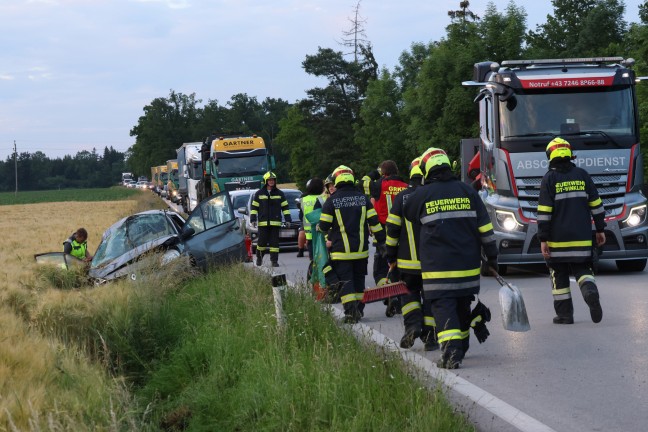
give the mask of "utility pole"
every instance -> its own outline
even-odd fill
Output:
[[[15,175],[15,194],[17,197],[18,187],[18,179],[17,160],[17,151],[16,142],[14,139],[14,155]]]

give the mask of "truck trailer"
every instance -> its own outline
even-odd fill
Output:
[[[500,64],[490,61],[475,63],[473,70],[473,81],[462,82],[464,86],[474,86],[480,88],[475,100],[479,106],[480,137],[461,141],[462,178],[479,190],[492,219],[499,252],[499,260],[504,270],[508,264],[544,263],[537,237],[537,208],[541,180],[549,167],[545,147],[554,137],[561,137],[569,142],[576,157],[574,163],[588,171],[597,187],[605,209],[606,239],[599,258],[614,260],[620,271],[643,271],[648,257],[647,199],[642,192],[644,171],[640,146],[636,83],[640,81],[631,68],[635,60],[618,57],[528,60],[506,60]]]
[[[182,207],[184,212],[189,214],[198,204],[198,194],[197,187],[203,175],[201,155],[200,151],[203,143],[201,142],[193,142],[191,143],[183,143],[181,147],[177,149],[178,175],[178,200]]]

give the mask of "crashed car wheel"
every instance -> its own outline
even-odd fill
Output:
[[[172,261],[172,260],[177,259],[181,255],[179,251],[175,249],[168,249],[163,255],[161,259],[161,265],[165,265]]]

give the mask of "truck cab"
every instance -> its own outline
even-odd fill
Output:
[[[179,186],[178,191],[179,201],[185,213],[189,214],[198,205],[198,184],[203,175],[201,155],[200,151],[203,143],[201,142],[193,142],[191,143],[184,143],[181,147],[177,149],[178,173]]]
[[[588,171],[597,187],[605,209],[606,239],[601,258],[614,260],[621,271],[643,271],[648,257],[647,201],[641,190],[643,183],[643,165],[640,148],[638,113],[635,88],[636,76],[631,67],[635,60],[618,57],[504,61],[500,64],[492,62],[475,63],[472,80],[462,85],[478,87],[480,138],[462,140],[462,177],[478,189],[489,211],[493,223],[502,265],[544,262],[537,237],[537,211],[540,183],[548,168],[545,146],[558,135],[569,142],[576,157],[574,163]]]
[[[167,188],[167,198],[174,203],[178,203],[178,189],[179,185],[178,172],[178,163],[176,158],[171,160],[167,160],[166,167],[167,165],[167,178],[166,182]]]

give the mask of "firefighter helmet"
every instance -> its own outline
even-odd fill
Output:
[[[267,181],[270,179],[274,179],[276,182],[277,178],[276,174],[270,171],[269,171],[263,175],[263,183],[267,185]]]
[[[332,175],[328,175],[325,180],[324,183],[325,187],[329,185],[330,184],[334,184],[333,176]]]
[[[437,148],[431,147],[422,154],[421,159],[420,165],[422,166],[422,170],[426,176],[435,169],[445,166],[450,169],[450,162],[448,157],[445,151],[441,149]]]
[[[422,157],[420,156],[419,156],[412,161],[409,168],[409,174],[410,178],[417,176],[423,177],[423,172],[421,168],[421,161]]]
[[[566,158],[573,159],[570,143],[560,137],[556,137],[548,144],[546,148],[546,152],[547,158],[551,161],[556,158]]]
[[[332,175],[334,180],[334,184],[336,187],[341,183],[345,182],[354,183],[354,176],[353,172],[348,166],[341,165],[334,170]]]

